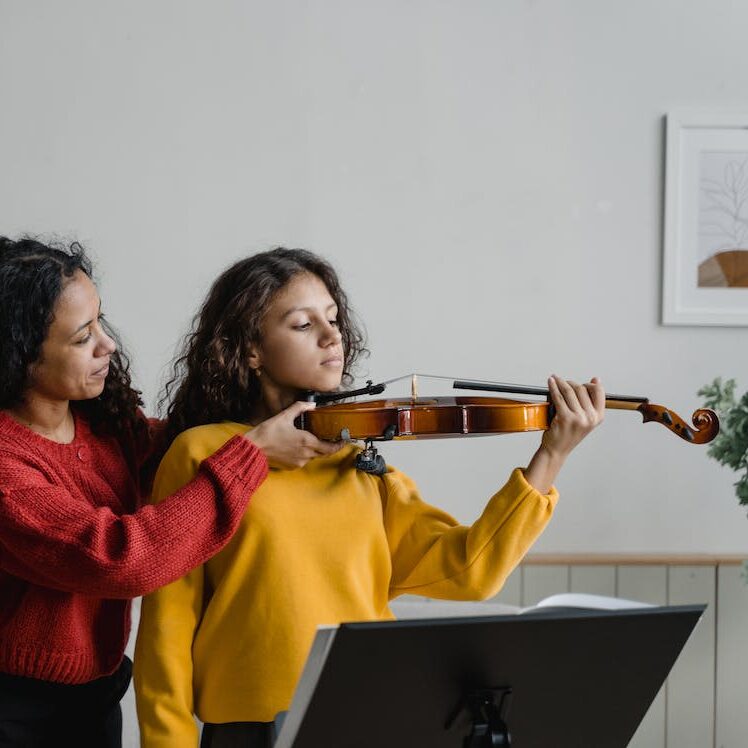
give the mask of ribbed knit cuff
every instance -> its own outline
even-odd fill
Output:
[[[0,673],[64,684],[81,684],[114,673],[123,657],[127,635],[120,648],[97,651],[87,646],[67,652],[62,644],[31,639],[28,643],[17,641],[0,639]],[[121,616],[129,621],[130,601],[116,601]]]
[[[552,486],[547,494],[543,494],[532,486],[527,480],[521,468],[515,468],[512,472],[507,482],[506,487],[514,490],[520,493],[527,494],[534,493],[547,499],[554,508],[559,498],[559,494],[555,486]]]
[[[263,452],[249,440],[240,435],[236,435],[230,439],[212,455],[201,463],[201,468],[208,471],[219,480],[229,484],[236,481],[253,488],[259,485],[266,477],[269,469],[267,460]]]

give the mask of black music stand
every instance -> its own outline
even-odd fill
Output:
[[[705,605],[641,608],[618,611],[579,609],[542,609],[518,615],[429,619],[343,624],[336,629],[318,631],[303,674],[274,748],[499,748],[624,748],[629,742],[705,608]]]

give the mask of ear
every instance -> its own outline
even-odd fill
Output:
[[[249,349],[249,363],[250,367],[256,372],[260,370],[262,366],[262,360],[258,345],[252,344]]]

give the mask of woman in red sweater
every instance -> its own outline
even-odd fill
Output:
[[[162,451],[159,423],[143,417],[139,392],[132,388],[127,359],[104,320],[89,261],[79,245],[59,249],[28,239],[14,241],[0,237],[0,746],[121,746],[120,700],[129,683],[131,664],[124,654],[130,628],[130,600],[177,579],[218,552],[232,536],[252,494],[266,477],[268,460],[281,467],[299,466],[314,456],[335,451],[338,445],[324,443],[293,427],[294,418],[309,405],[298,403],[247,434],[235,437],[203,463],[196,478],[158,506],[142,505]]]

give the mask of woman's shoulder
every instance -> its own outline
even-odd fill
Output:
[[[200,425],[193,427],[182,432],[173,440],[164,457],[164,461],[171,460],[192,460],[199,462],[211,455],[230,439],[234,436],[245,433],[248,429],[248,425],[232,422],[223,422]]]

